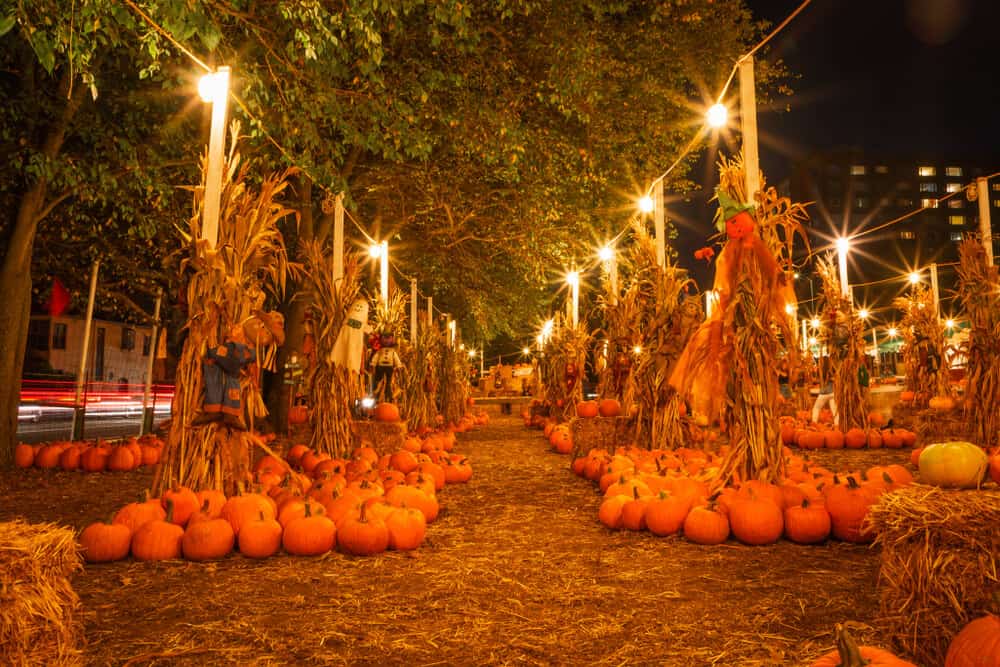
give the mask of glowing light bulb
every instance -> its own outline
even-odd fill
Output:
[[[598,252],[598,258],[603,262],[607,262],[613,259],[614,255],[614,249],[609,246],[605,246],[600,248]]]
[[[896,337],[898,334],[898,330],[894,327],[892,327],[888,329],[888,335],[891,337]]]
[[[471,348],[468,352],[468,356],[471,358],[475,358],[477,354],[476,350],[472,349]]]
[[[524,347],[522,350],[522,354],[526,356],[530,355],[531,351],[529,347]]]
[[[726,125],[727,121],[728,113],[726,106],[721,103],[716,103],[707,110],[707,121],[710,126],[714,128],[720,128]]]
[[[635,355],[641,354],[642,350],[642,346],[636,345],[633,349],[634,354],[637,354]]]
[[[819,328],[821,323],[819,318],[815,317],[810,320],[810,325],[813,329],[817,329]]]
[[[643,195],[638,201],[638,207],[642,213],[649,213],[653,212],[654,208],[654,203],[652,198],[648,195]]]
[[[228,71],[224,70],[205,74],[198,80],[198,93],[202,100],[207,103],[213,103],[225,97],[228,93],[229,83],[229,75]]]
[[[572,271],[567,274],[566,279],[567,284],[571,286],[576,286],[579,282],[579,275],[577,271]]]
[[[375,243],[370,245],[368,250],[370,258],[376,259],[380,259],[382,249],[380,243]]]
[[[950,329],[955,327],[955,320],[950,318],[948,319],[947,319],[945,323],[946,327]]]
[[[850,243],[849,239],[841,237],[836,240],[836,247],[839,253],[846,253],[850,247]]]
[[[809,337],[808,341],[808,345],[813,346],[817,345],[817,341],[818,342],[816,337]]]
[[[870,316],[870,312],[867,309],[863,308],[859,311],[858,315],[862,319],[866,319]]]
[[[786,314],[789,315],[793,315],[795,311],[795,307],[791,304],[786,304],[785,309]]]
[[[910,284],[916,284],[920,282],[921,278],[920,273],[915,271],[908,274],[908,280]]]

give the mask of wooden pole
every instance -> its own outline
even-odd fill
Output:
[[[977,181],[980,234],[985,251],[988,265],[992,266],[994,262],[991,221],[990,212],[990,203],[987,178],[983,177],[978,177]]]
[[[85,325],[76,381],[74,407],[74,414],[72,430],[72,440],[83,440],[85,410],[86,406],[81,404],[80,400],[83,393],[86,375],[87,360],[90,344],[90,333],[92,326],[93,312],[100,261],[96,260],[92,267],[87,309],[85,319]]]
[[[611,302],[614,306],[617,304],[619,295],[618,278],[618,271],[617,252],[615,248],[612,253],[611,259],[609,261],[609,276],[611,295]]]
[[[803,352],[808,351],[808,342],[807,327],[807,323],[804,318],[801,322],[801,347]]]
[[[205,76],[213,76],[212,97],[212,111],[203,214],[202,237],[208,241],[210,248],[215,248],[218,241],[219,216],[222,176],[225,145],[229,90],[230,67],[221,66],[213,73]]]
[[[333,278],[335,283],[343,278],[344,274],[344,219],[345,213],[343,203],[344,197],[344,193],[338,193],[335,199],[334,218],[333,245]]]
[[[381,246],[380,255],[380,293],[383,304],[388,304],[389,288],[389,258],[387,241],[383,240],[380,245]]]
[[[743,141],[743,158],[746,177],[748,203],[755,203],[755,196],[760,188],[757,127],[756,112],[754,67],[754,60],[752,56],[747,56],[739,62],[740,100],[740,110]]]
[[[665,221],[664,198],[664,185],[661,178],[654,183],[654,225],[657,263],[660,268],[665,267]]]
[[[847,262],[847,251],[848,247],[847,242],[842,239],[837,242],[839,274],[842,296],[850,300],[851,294],[850,286],[848,281]]]
[[[931,263],[930,268],[931,287],[936,319],[940,319],[939,287],[938,278],[937,263]]]
[[[411,345],[416,343],[417,338],[417,333],[418,293],[416,280],[411,280],[410,291],[410,333]]]
[[[157,349],[157,339],[159,331],[158,325],[159,321],[162,299],[162,295],[158,294],[155,304],[151,337],[149,358],[147,362],[146,377],[143,399],[143,416],[140,431],[140,436],[151,432],[154,419],[153,408],[150,404],[151,391],[153,382],[153,373],[154,365]]]
[[[433,297],[429,296],[427,299],[427,316],[428,326],[434,326],[433,309]]]

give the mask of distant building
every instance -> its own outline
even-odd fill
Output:
[[[912,212],[918,211],[904,220],[864,236],[851,249],[848,280],[855,285],[883,280],[879,285],[857,288],[855,298],[870,305],[885,306],[904,289],[903,275],[914,268],[926,269],[930,263],[947,264],[958,261],[957,247],[964,234],[979,234],[979,203],[967,197],[966,186],[990,172],[990,168],[960,160],[910,159],[871,154],[856,150],[842,150],[817,154],[795,165],[789,183],[792,201],[810,202],[809,236],[813,250],[828,245],[836,236],[862,233]],[[989,182],[989,203],[993,225],[994,256],[997,256],[1000,227],[1000,179]],[[944,300],[955,282],[955,267],[939,267],[940,292]],[[818,281],[805,276],[796,289],[800,299],[809,299],[819,288]]]
[[[149,356],[158,352],[153,348],[152,327],[93,319],[90,346],[91,350],[87,365],[88,378],[98,381],[121,383],[123,379],[131,385],[145,382]],[[33,315],[30,319],[25,370],[49,367],[53,373],[75,376],[79,365],[85,322],[83,318],[69,315],[57,316]],[[154,364],[154,382],[164,381],[164,364]],[[162,343],[159,357],[164,356]],[[161,331],[160,340],[166,340]]]

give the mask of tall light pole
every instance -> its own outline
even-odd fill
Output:
[[[198,89],[202,100],[212,104],[211,125],[203,209],[202,238],[208,240],[210,248],[214,249],[217,245],[222,173],[225,145],[230,77],[230,68],[222,65],[214,72],[205,75],[199,80]]]
[[[982,241],[986,255],[988,265],[992,266],[994,262],[993,252],[992,231],[990,213],[990,203],[986,177],[978,177],[976,181],[978,200],[980,231]]]
[[[618,304],[618,277],[617,254],[614,247],[610,245],[605,245],[599,250],[598,255],[603,264],[608,275],[609,284],[610,298],[612,305]]]
[[[81,354],[76,381],[74,407],[74,413],[72,429],[72,440],[81,440],[83,436],[84,423],[86,406],[81,404],[81,397],[84,389],[86,374],[87,359],[89,351],[95,297],[100,261],[96,260],[92,266],[87,309],[85,319]]]
[[[754,58],[749,55],[739,61],[740,114],[743,143],[743,160],[746,178],[747,201],[752,204],[755,200],[755,196],[760,188],[755,90],[754,67]]]
[[[574,328],[578,325],[579,315],[579,273],[575,270],[567,273],[566,281],[571,289],[571,320]]]
[[[848,282],[847,263],[847,255],[850,245],[849,239],[845,238],[837,238],[836,245],[838,257],[839,274],[842,296],[851,301],[851,293],[850,286]]]
[[[333,248],[333,278],[335,282],[343,278],[344,274],[344,207],[343,203],[344,197],[343,193],[336,194],[334,205],[334,225]]]
[[[387,241],[383,241],[369,246],[369,255],[374,259],[380,259],[380,296],[383,304],[388,304],[388,270],[389,262]]]

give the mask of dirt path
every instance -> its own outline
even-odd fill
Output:
[[[487,428],[459,436],[458,450],[471,456],[475,474],[469,484],[448,486],[441,494],[443,510],[419,552],[355,559],[334,553],[317,559],[280,557],[257,563],[236,555],[216,564],[125,562],[87,568],[74,582],[84,606],[88,664],[251,665],[286,664],[443,665],[490,664],[799,665],[832,646],[831,631],[835,622],[857,621],[862,640],[876,637],[869,624],[875,613],[876,554],[866,548],[834,543],[818,547],[801,547],[787,543],[757,549],[739,546],[699,547],[678,538],[606,531],[595,519],[599,498],[592,486],[568,472],[568,458],[549,452],[538,432],[524,430],[517,418],[496,418]],[[148,475],[29,474],[1,478],[0,520],[20,514],[32,521],[58,520],[78,527],[128,502],[149,480]],[[58,500],[38,497],[39,479]]]

